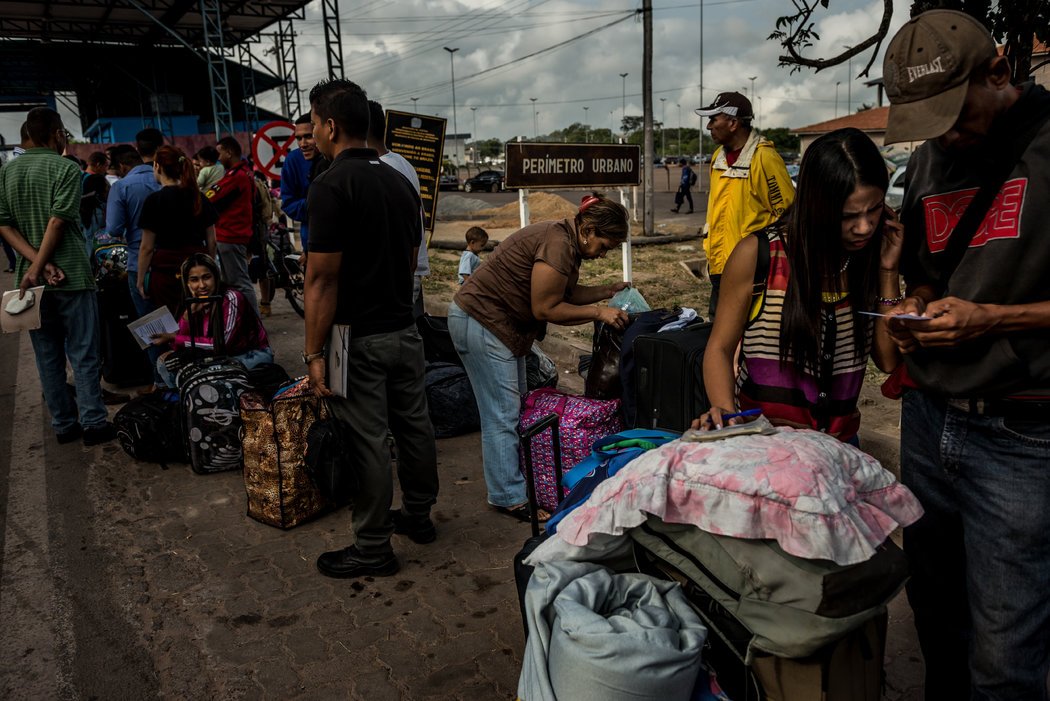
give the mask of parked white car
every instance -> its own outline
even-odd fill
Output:
[[[889,176],[889,185],[886,194],[885,200],[887,204],[895,210],[899,210],[902,204],[904,195],[905,174],[907,166],[902,164]]]

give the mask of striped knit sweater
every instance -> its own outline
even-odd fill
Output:
[[[770,266],[765,294],[758,315],[748,323],[743,337],[737,386],[738,401],[741,409],[761,408],[765,416],[776,424],[824,431],[846,442],[855,438],[860,422],[857,401],[863,381],[873,333],[873,324],[868,325],[863,356],[857,357],[854,347],[852,308],[848,296],[834,303],[822,303],[817,313],[821,316],[820,368],[800,367],[793,364],[781,365],[780,348],[782,315],[790,271],[782,239],[770,229]]]

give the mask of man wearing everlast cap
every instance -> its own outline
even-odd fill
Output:
[[[727,92],[718,94],[711,105],[695,110],[696,114],[708,118],[707,128],[713,140],[721,146],[713,154],[710,177],[710,188],[705,227],[707,234],[704,244],[712,287],[709,309],[712,318],[716,311],[721,275],[730,254],[737,244],[749,234],[765,227],[778,219],[794,200],[794,189],[784,163],[771,142],[753,131],[751,125],[754,114],[750,101],[738,92]]]
[[[903,481],[922,501],[926,516],[905,531],[904,542],[912,570],[908,590],[926,666],[926,699],[1046,699],[1050,649],[1050,286],[1050,93],[1035,84],[1011,85],[1008,59],[999,55],[987,30],[972,17],[955,11],[934,10],[912,19],[894,36],[885,56],[884,81],[891,104],[886,142],[928,140],[912,155],[901,216],[907,234],[902,264],[909,295],[891,314],[920,314],[924,319],[891,321],[891,332],[905,356],[914,389],[903,396],[901,460]]]

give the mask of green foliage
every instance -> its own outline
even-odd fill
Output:
[[[780,127],[761,130],[763,136],[772,141],[778,151],[798,151],[800,148],[800,137],[790,133],[789,129],[785,127]]]

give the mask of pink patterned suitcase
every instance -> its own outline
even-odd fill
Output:
[[[623,430],[619,399],[601,400],[565,394],[551,388],[540,388],[526,395],[519,423],[519,434],[548,415],[555,414],[559,417],[558,425],[560,437],[561,465],[563,474],[591,454],[593,444],[596,440]],[[552,513],[557,506],[559,499],[556,494],[554,444],[548,431],[531,438],[531,451],[537,501],[540,508]],[[525,454],[519,445],[520,465],[524,474]]]

